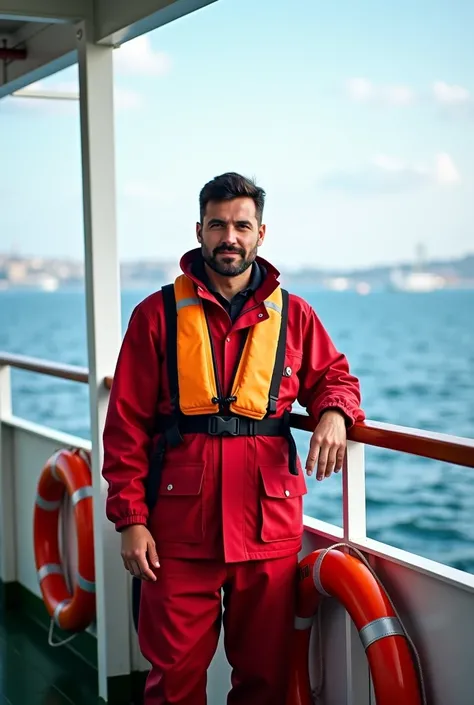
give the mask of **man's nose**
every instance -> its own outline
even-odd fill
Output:
[[[223,234],[222,243],[227,244],[235,245],[237,242],[237,230],[232,224],[228,224],[225,231]]]

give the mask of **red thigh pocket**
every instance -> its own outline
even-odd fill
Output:
[[[290,540],[301,536],[303,528],[303,513],[302,508],[303,496],[307,491],[305,480],[301,470],[297,476],[290,473],[288,465],[260,465],[261,489],[260,499],[261,513],[261,541],[268,542]]]
[[[204,532],[203,501],[202,494],[203,489],[205,462],[201,463],[179,463],[167,465],[163,468],[158,500],[154,509],[151,521],[151,530],[157,542],[165,541],[187,543],[199,543],[203,540]]]

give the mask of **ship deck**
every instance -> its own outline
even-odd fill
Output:
[[[140,653],[132,618],[130,577],[123,569],[117,534],[103,512],[106,490],[102,475],[101,440],[112,380],[122,336],[115,165],[113,52],[118,46],[207,6],[216,0],[61,0],[0,0],[0,68],[0,97],[11,95],[66,67],[78,63],[87,337],[87,369],[0,352],[0,705],[88,705],[105,701],[113,705],[138,705],[140,688],[149,666]],[[474,643],[474,575],[374,540],[367,533],[365,445],[429,459],[450,465],[474,468],[474,440],[369,421],[351,428],[341,483],[342,523],[337,526],[306,516],[302,556],[337,544],[361,551],[386,589],[419,653],[429,705],[465,705],[472,702],[472,657]],[[92,451],[91,481],[94,513],[95,585],[97,607],[94,622],[64,649],[48,647],[49,618],[42,597],[35,560],[33,518],[38,482],[43,465],[61,447]],[[308,656],[312,686],[321,686],[324,705],[368,705],[373,685],[360,635],[344,605],[329,599],[321,602],[319,627]],[[11,369],[18,369],[88,385],[91,439],[75,437],[13,415]],[[229,688],[230,671],[222,639],[208,673],[208,705],[223,705]],[[66,567],[75,576],[77,569],[76,543],[70,505],[66,504],[61,526]],[[292,428],[311,433],[315,425],[306,415],[292,414]]]
[[[18,610],[0,610],[0,705],[95,705],[100,702],[97,698],[97,672],[84,661],[80,660],[68,649],[55,649],[45,648],[47,643],[47,633],[43,627]]]
[[[33,512],[39,475],[44,462],[60,447],[97,451],[97,444],[15,417],[11,411],[10,368],[15,368],[86,384],[90,376],[89,370],[0,351],[0,550],[1,582],[6,610],[0,608],[2,648],[0,703],[57,705],[67,703],[86,705],[107,701],[114,705],[139,705],[149,665],[140,654],[132,618],[132,606],[129,580],[122,567],[111,577],[103,567],[106,560],[118,560],[117,536],[99,514],[99,535],[104,544],[103,558],[96,563],[96,590],[99,606],[111,616],[105,627],[99,619],[64,648],[48,647],[49,616],[42,599],[35,563],[33,539]],[[337,526],[306,516],[302,556],[341,542],[363,553],[396,605],[401,619],[419,652],[430,704],[466,705],[472,693],[471,664],[466,655],[474,651],[474,635],[469,626],[474,618],[474,575],[368,538],[366,523],[366,472],[364,448],[368,445],[428,458],[452,465],[474,468],[474,440],[368,421],[351,428],[342,480],[342,526]],[[325,600],[321,607],[321,644],[313,644],[309,658],[312,681],[319,682],[314,668],[324,656],[324,681],[331,684],[324,705],[366,705],[370,698],[371,681],[361,640],[348,612],[337,601]],[[222,639],[209,671],[208,686],[209,705],[224,703],[231,679]],[[66,505],[63,523],[66,571],[75,572],[74,531]],[[291,419],[293,429],[311,432],[311,418],[295,412]],[[97,457],[92,475],[93,485],[101,489],[100,466]],[[113,377],[103,377],[100,386],[101,394],[111,389]],[[121,596],[117,587],[125,577],[127,583]],[[53,641],[67,637],[60,631],[54,634]]]

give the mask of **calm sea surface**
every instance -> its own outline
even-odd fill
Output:
[[[314,306],[337,346],[347,354],[353,371],[361,380],[364,410],[371,419],[474,438],[474,292],[438,292],[430,294],[379,293],[364,297],[349,293],[308,293],[297,291]],[[388,451],[366,448],[368,536],[474,573],[474,471]],[[85,308],[83,292],[54,292],[0,291],[0,350],[83,366],[87,366]],[[90,438],[87,386],[15,370],[12,374],[13,408],[16,415],[63,431]],[[305,511],[310,515],[340,525],[342,520],[341,477],[336,476],[322,483],[310,479]],[[123,329],[127,324],[132,308],[150,291],[134,291],[122,293]],[[304,464],[309,435],[296,431],[298,447]]]

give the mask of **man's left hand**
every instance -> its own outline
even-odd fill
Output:
[[[312,435],[310,443],[310,447],[306,463],[306,469],[308,476],[312,476],[316,462],[317,464],[317,480],[321,481],[326,477],[330,477],[333,471],[339,472],[342,467],[346,449],[347,439],[345,420],[344,416],[341,412],[334,410],[328,410],[322,414],[321,418]]]

